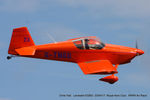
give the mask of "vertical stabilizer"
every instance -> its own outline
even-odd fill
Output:
[[[28,27],[19,27],[21,28],[17,28],[13,29],[13,31],[10,43],[8,51],[9,54],[14,54],[14,55],[18,53],[14,50],[17,49],[24,47],[33,46],[35,45],[33,40],[32,39],[30,34],[27,28]]]

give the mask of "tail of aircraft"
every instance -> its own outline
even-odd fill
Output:
[[[32,39],[30,34],[27,28],[28,27],[22,27],[14,29],[13,30],[13,31],[10,43],[8,51],[9,54],[13,54],[14,55],[19,54],[16,52],[16,48],[17,49],[24,47],[34,46],[35,45],[33,40]]]

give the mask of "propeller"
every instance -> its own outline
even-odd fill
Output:
[[[136,49],[138,49],[138,43],[136,39]],[[137,51],[136,56],[139,56],[139,53]]]
[[[136,39],[136,49],[138,49],[138,43]]]
[[[136,50],[137,48],[136,53],[137,51],[136,56],[140,56],[140,55],[144,54],[144,51],[143,51],[138,48],[138,43],[136,39]]]

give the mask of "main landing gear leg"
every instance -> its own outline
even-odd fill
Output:
[[[115,67],[117,69],[119,64],[116,64]]]
[[[112,84],[118,81],[118,77],[113,74],[112,75],[104,77],[105,78],[98,79],[101,81],[102,81]],[[116,64],[115,67],[117,71],[117,69],[119,64]]]

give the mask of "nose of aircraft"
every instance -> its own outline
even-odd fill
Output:
[[[144,51],[143,51],[139,49],[136,50],[137,54],[138,55],[140,55],[144,54]]]

